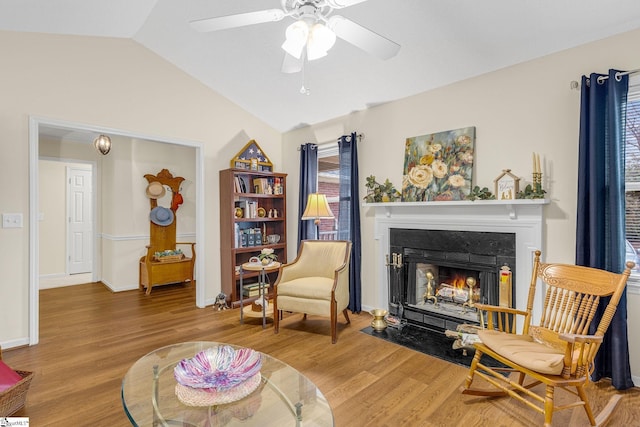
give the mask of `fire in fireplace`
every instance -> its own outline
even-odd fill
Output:
[[[510,279],[508,290],[501,279],[506,273],[511,279],[515,263],[515,233],[434,230],[390,229],[390,251],[393,260],[389,268],[389,311],[415,325],[442,330],[455,328],[462,323],[479,323],[475,304],[479,302],[512,306],[515,298],[515,284]]]

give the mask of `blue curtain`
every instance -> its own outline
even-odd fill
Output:
[[[313,221],[305,220],[300,219],[306,207],[307,200],[309,194],[317,192],[318,157],[317,144],[307,143],[300,146],[300,173],[299,194],[298,225],[298,238],[297,251],[299,252],[301,240],[315,239],[316,233],[316,227]]]
[[[343,136],[338,140],[339,150],[339,177],[340,183],[339,204],[338,239],[352,241],[350,264],[350,299],[348,308],[355,313],[359,313],[361,309],[361,248],[359,198],[358,162],[357,149],[357,135],[354,131],[351,135]]]
[[[625,259],[624,131],[626,100],[628,89],[628,76],[611,69],[608,75],[592,74],[588,77],[582,76],[579,149],[576,251],[576,264],[598,268],[618,273],[623,271]],[[627,327],[627,300],[625,291],[596,359],[595,368],[592,378],[595,382],[603,377],[610,377],[615,388],[621,390],[633,387],[629,362]],[[608,299],[601,301],[590,333],[594,333]]]

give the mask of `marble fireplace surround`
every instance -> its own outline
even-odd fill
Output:
[[[375,209],[374,228],[374,237],[378,242],[376,285],[377,299],[380,303],[379,307],[388,307],[388,272],[384,262],[389,252],[390,228],[411,229],[471,231],[509,233],[514,233],[516,238],[516,275],[515,279],[516,295],[516,308],[525,310],[534,254],[535,250],[542,248],[543,230],[543,207],[550,202],[546,199],[493,201],[411,202],[364,203],[363,207]],[[539,319],[542,312],[544,289],[537,287],[536,304],[533,308],[533,319]]]

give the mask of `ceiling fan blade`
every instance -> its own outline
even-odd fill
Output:
[[[397,54],[400,48],[400,45],[350,20],[342,16],[334,15],[328,21],[328,26],[335,32],[336,36],[365,51],[381,59],[385,60],[391,58]]]
[[[290,74],[295,73],[302,71],[305,55],[304,51],[299,59],[285,52],[281,70],[284,73]]]
[[[251,25],[268,22],[273,22],[282,20],[285,16],[285,11],[278,9],[267,10],[217,17],[195,20],[190,22],[191,26],[198,31],[203,32],[208,32],[221,30]]]
[[[327,0],[328,4],[335,9],[338,9],[347,7],[360,3],[367,1],[368,0]]]

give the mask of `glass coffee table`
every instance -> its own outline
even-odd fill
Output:
[[[126,415],[134,426],[303,426],[334,426],[332,411],[326,399],[317,387],[307,378],[296,370],[275,358],[262,353],[261,382],[257,389],[245,398],[232,403],[203,407],[191,407],[180,402],[175,394],[176,381],[173,374],[175,365],[183,359],[193,357],[196,353],[209,348],[228,344],[213,342],[188,342],[166,346],[153,351],[139,359],[127,372],[122,382],[121,398]]]

